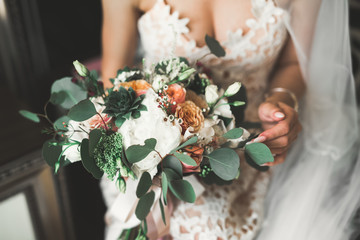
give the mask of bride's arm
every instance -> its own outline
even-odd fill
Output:
[[[301,129],[301,125],[299,122],[297,113],[294,108],[296,104],[291,93],[295,95],[297,100],[301,98],[305,90],[305,85],[297,58],[294,45],[290,37],[289,37],[285,46],[280,56],[278,62],[270,79],[269,95],[259,108],[259,116],[263,124],[265,131],[259,135],[257,141],[265,143],[275,155],[275,162],[268,165],[272,165],[281,163],[285,160],[287,149],[296,138]],[[276,92],[270,90],[276,88],[280,88],[284,91]]]
[[[117,70],[126,66],[132,66],[135,54],[137,43],[137,20],[140,14],[135,5],[133,0],[102,0],[103,14],[102,39],[102,78],[105,88],[110,88],[112,85],[109,79],[115,77]]]

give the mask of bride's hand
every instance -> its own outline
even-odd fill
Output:
[[[285,161],[286,154],[289,147],[294,142],[302,128],[298,118],[298,114],[293,108],[286,104],[281,102],[274,103],[270,102],[265,102],[260,105],[259,110],[259,116],[265,131],[260,134],[253,142],[261,142],[267,145],[275,156],[275,161],[272,163],[264,164],[267,166],[271,166],[282,163]]]

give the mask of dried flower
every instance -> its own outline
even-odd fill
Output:
[[[184,103],[180,104],[177,106],[175,116],[178,118],[180,118],[184,121],[181,125],[183,129],[183,133],[184,132],[190,127],[192,127],[192,132],[198,132],[201,128],[203,124],[204,120],[204,115],[203,117],[202,110],[197,106],[196,106],[194,102],[190,101],[185,101]]]

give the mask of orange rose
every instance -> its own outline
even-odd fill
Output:
[[[136,92],[137,96],[139,96],[146,93],[147,91],[151,86],[147,81],[143,80],[132,80],[134,81],[120,83],[120,87],[121,86],[127,89],[130,87]]]
[[[172,84],[170,85],[169,85],[167,90],[165,92],[166,96],[170,99],[168,100],[171,104],[171,113],[175,113],[177,106],[177,105],[182,103],[185,101],[186,91],[184,88],[177,84]],[[176,104],[173,104],[174,103]]]
[[[182,123],[181,125],[184,133],[189,127],[193,127],[193,131],[191,132],[198,132],[202,126],[204,121],[204,117],[201,110],[198,106],[196,106],[194,102],[190,101],[186,101],[183,103],[178,105],[176,109],[175,117],[180,118],[182,119]]]
[[[200,172],[200,163],[202,162],[204,149],[198,146],[186,146],[183,150],[186,154],[190,156],[196,162],[196,166],[192,166],[181,162],[182,164],[183,169],[183,173],[198,172]]]

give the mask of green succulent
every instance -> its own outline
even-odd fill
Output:
[[[146,111],[147,109],[145,105],[141,104],[143,99],[145,98],[145,95],[141,95],[137,98],[135,91],[130,87],[127,91],[124,87],[120,87],[119,91],[112,91],[106,100],[105,104],[106,108],[105,108],[104,112],[111,116],[115,118],[115,123],[117,127],[121,127],[124,122],[132,116],[135,120],[141,116],[140,111]]]

